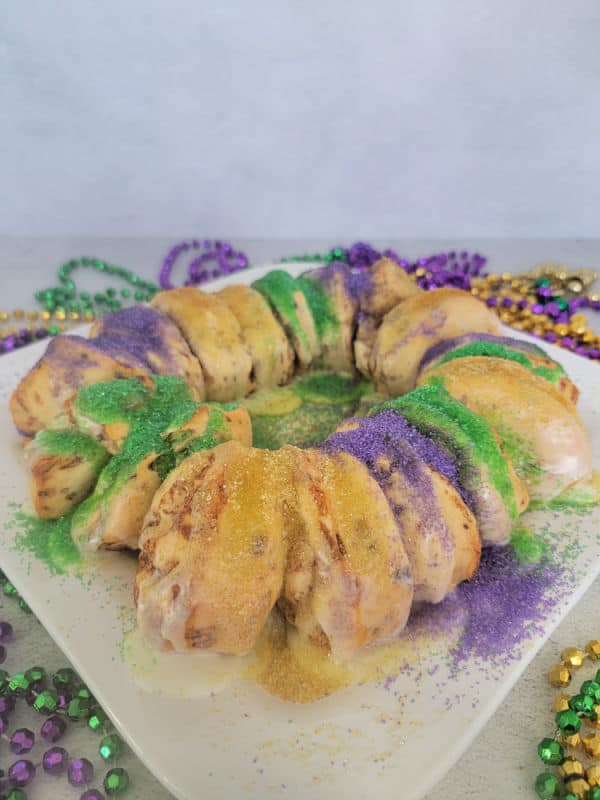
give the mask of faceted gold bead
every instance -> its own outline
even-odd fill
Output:
[[[87,311],[83,313],[83,319],[86,321],[93,321],[95,317],[94,313],[90,311]]]
[[[553,665],[548,672],[548,679],[551,685],[557,688],[563,688],[569,685],[571,681],[571,675],[568,669],[564,665],[561,664],[557,665]]]
[[[514,328],[521,331],[525,330],[525,323],[522,321],[513,321],[512,326]]]
[[[600,786],[600,765],[595,765],[587,768],[586,771],[586,778],[590,786]]]
[[[565,783],[567,790],[577,797],[583,800],[587,798],[590,788],[590,784],[583,778],[575,778],[575,779],[566,781]]]
[[[599,299],[600,301],[600,294],[598,293],[590,293],[588,296],[590,301],[595,302],[597,302]]]
[[[587,722],[592,726],[600,729],[600,704],[594,705],[594,710],[596,717],[595,719],[591,718],[587,718]]]
[[[553,711],[558,712],[568,709],[569,705],[570,695],[563,693],[559,693],[555,698],[553,702]]]
[[[564,665],[572,669],[577,669],[582,666],[583,662],[588,657],[586,652],[575,647],[570,647],[564,649],[561,653],[561,660]]]
[[[81,318],[79,312],[73,311],[69,313],[69,319],[73,321],[77,321]]]
[[[570,736],[561,733],[558,737],[558,741],[565,747],[576,748],[581,744],[581,738],[579,733],[576,733]],[[565,708],[560,710],[566,710]]]
[[[568,325],[564,324],[557,324],[555,327],[555,332],[557,336],[562,337],[567,336],[569,331]]]
[[[9,335],[15,335],[18,333],[19,329],[19,328],[13,326],[9,328],[8,327],[7,331]]]
[[[585,343],[590,343],[595,340],[595,337],[592,331],[587,331],[586,332],[582,337],[582,341]]]
[[[512,315],[507,311],[502,311],[499,316],[501,321],[507,323],[511,321],[512,319]]]
[[[584,314],[580,313],[575,313],[571,318],[571,323],[576,325],[581,324],[585,324],[588,322],[587,318]]]
[[[479,295],[480,299],[485,300],[487,300],[490,296],[491,298],[491,292],[487,290],[483,290]]]
[[[578,759],[572,758],[566,758],[560,766],[558,766],[557,771],[560,776],[564,778],[577,777],[583,777],[585,773],[584,766]]]
[[[590,640],[586,646],[586,650],[589,656],[591,656],[593,660],[600,660],[600,640]]]
[[[44,310],[40,312],[40,318],[43,320],[47,321],[51,319],[51,312],[47,310]]]
[[[425,275],[426,271],[423,267],[420,267],[415,270],[415,276],[418,277],[422,277]]]
[[[471,290],[471,294],[475,296],[478,296],[480,292],[480,289],[477,287],[472,287]]]
[[[0,311],[0,321],[4,322],[8,320],[9,319],[9,315],[8,312],[4,311]]]
[[[593,734],[588,736],[583,737],[583,745],[586,751],[590,756],[595,757],[600,757],[600,734]]]
[[[60,321],[64,321],[66,318],[66,313],[63,309],[59,309],[57,310],[56,310],[54,315],[56,320]]]
[[[576,336],[581,337],[587,331],[587,327],[584,325],[580,324],[578,325],[572,325],[571,328],[571,332]]]
[[[38,312],[34,310],[32,310],[27,312],[27,319],[31,321],[34,321],[38,319]]]
[[[24,317],[25,312],[21,309],[17,309],[13,311],[13,315],[14,319],[18,320],[22,320]]]

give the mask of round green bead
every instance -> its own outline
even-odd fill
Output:
[[[88,725],[92,730],[97,731],[101,729],[105,726],[108,721],[107,715],[100,709],[96,709],[88,721]]]
[[[109,287],[106,291],[107,296],[110,298],[114,298],[116,295],[116,291],[113,287]]]
[[[547,287],[551,286],[551,282],[550,279],[545,278],[541,278],[536,281],[535,285],[538,287]]]
[[[600,786],[596,786],[591,789],[588,796],[588,800],[600,800]]]
[[[600,683],[595,680],[588,680],[582,683],[581,689],[581,693],[592,698],[596,703],[600,703]]]
[[[67,715],[70,719],[77,720],[89,717],[91,704],[89,699],[85,698],[75,697],[69,703],[67,707]]]
[[[538,754],[543,762],[548,765],[558,765],[562,763],[564,759],[564,752],[563,748],[559,742],[553,739],[545,738],[538,744]]]
[[[4,694],[8,689],[10,677],[9,673],[5,670],[0,670],[0,694]]]
[[[343,258],[344,254],[343,250],[340,248],[335,248],[332,250],[332,254],[334,258],[334,259],[338,260]]]
[[[6,596],[13,596],[13,597],[18,595],[18,593],[16,589],[13,584],[9,581],[8,581],[4,584],[3,591]]]
[[[9,692],[18,696],[23,695],[30,689],[31,682],[24,673],[17,673],[11,677],[8,684],[8,688]]]
[[[5,796],[6,800],[27,800],[27,795],[22,789],[18,788],[14,788]]]
[[[54,712],[58,706],[58,696],[55,690],[45,690],[39,694],[35,700],[34,707],[38,712],[45,714],[49,714]]]
[[[104,788],[109,796],[114,796],[123,792],[126,790],[129,784],[129,777],[126,771],[122,768],[116,768],[109,770],[104,779]]]
[[[134,293],[134,299],[139,302],[143,301],[145,298],[144,292],[140,290],[136,290]]]
[[[57,326],[50,326],[48,329],[48,333],[51,335],[58,335],[60,332],[60,328]]]
[[[46,679],[46,672],[43,667],[35,666],[25,671],[25,677],[32,682],[38,682],[42,681]]]
[[[562,800],[578,800],[577,796],[569,792],[569,793],[566,794],[562,796]]]
[[[106,298],[104,294],[99,292],[95,294],[94,295],[94,302],[101,304],[106,302]]]
[[[82,291],[79,296],[82,301],[88,301],[92,298],[91,297],[90,293],[86,291]]]
[[[568,302],[561,298],[556,301],[557,305],[561,311],[564,311],[568,309]]]
[[[107,266],[104,262],[100,261],[99,261],[94,264],[94,266],[100,271],[106,271],[107,267]]]
[[[120,293],[122,298],[129,298],[130,294],[130,291],[127,289],[122,289]]]
[[[30,608],[26,602],[23,598],[19,598],[18,604],[20,609],[26,613],[31,614],[32,612]]]
[[[557,713],[555,717],[555,720],[558,727],[563,733],[570,736],[580,731],[581,725],[581,721],[576,713],[572,710],[564,710]]]
[[[595,715],[594,706],[595,708],[595,701],[593,697],[586,694],[576,694],[571,697],[569,701],[569,707],[578,714],[587,718]]]
[[[52,678],[53,684],[58,688],[70,687],[75,682],[76,674],[72,668],[66,667],[67,668],[62,668],[55,672]]]
[[[538,775],[535,781],[534,788],[536,793],[541,800],[551,800],[556,797],[558,793],[559,783],[558,779],[554,774],[546,772]]]
[[[116,758],[122,753],[123,747],[123,741],[115,734],[109,734],[111,735],[104,736],[100,743],[99,750],[100,756],[106,761]]]

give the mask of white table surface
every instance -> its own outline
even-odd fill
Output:
[[[496,798],[535,798],[531,785],[541,766],[536,754],[537,742],[553,730],[551,708],[553,692],[544,679],[548,667],[556,661],[562,648],[572,644],[584,645],[589,639],[600,638],[600,580],[597,580],[533,660],[517,684],[474,743],[449,773],[424,800],[484,800]],[[94,256],[125,266],[155,281],[163,255],[174,240],[158,239],[52,239],[0,238],[0,309],[33,308],[32,292],[36,289],[55,284],[56,268],[65,260],[83,255]],[[600,240],[520,241],[445,241],[384,242],[409,258],[449,249],[476,251],[489,257],[489,271],[524,272],[541,261],[552,259],[571,266],[600,267]],[[66,665],[67,660],[36,620],[20,611],[15,602],[0,595],[0,617],[13,623],[17,637],[3,667],[9,671],[36,663],[53,670]],[[316,241],[238,241],[233,243],[248,254],[253,264],[265,263],[286,255],[323,251],[337,242]],[[170,796],[130,752],[119,761],[129,770],[132,784],[126,796],[133,800],[167,800]],[[28,794],[30,800],[74,800],[76,793],[64,779],[38,783],[37,778]],[[85,729],[76,728],[70,732],[64,744],[71,754],[90,757],[100,767],[100,759],[94,756],[98,738]],[[81,288],[94,289],[107,285],[86,273]],[[9,756],[5,745],[0,745],[0,766],[4,769]],[[184,258],[174,272],[174,281],[184,274]],[[291,800],[301,800],[289,786],[284,796]],[[20,711],[25,724],[29,709]],[[590,363],[590,369],[600,369],[600,365]],[[397,797],[401,800],[402,794],[399,786]]]

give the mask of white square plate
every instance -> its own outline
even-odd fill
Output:
[[[251,683],[232,684],[220,691],[191,697],[183,684],[172,686],[169,694],[142,691],[124,654],[124,633],[133,626],[132,583],[134,560],[118,554],[105,554],[83,577],[50,575],[46,566],[17,544],[18,532],[13,525],[2,525],[1,566],[84,679],[136,753],[173,794],[182,800],[237,798],[248,800],[284,796],[306,800],[329,800],[333,797],[416,800],[429,790],[456,761],[496,709],[554,627],[586,590],[600,571],[600,510],[581,515],[540,512],[527,515],[530,526],[552,540],[552,556],[558,571],[532,615],[527,638],[503,649],[493,661],[474,655],[456,671],[447,650],[461,634],[459,628],[448,642],[442,636],[429,649],[430,654],[391,681],[356,686],[304,707],[280,701]],[[11,523],[15,501],[27,505],[28,483],[18,440],[9,416],[7,400],[18,380],[38,359],[46,344],[41,343],[0,358],[0,432],[3,450],[0,465],[0,519]],[[600,392],[600,367],[563,350],[548,348],[581,389],[580,412],[592,437],[597,464],[600,453],[600,417],[596,403]],[[214,283],[214,289],[231,282],[250,282],[271,269],[272,265]],[[462,622],[468,626],[470,609],[462,607]]]

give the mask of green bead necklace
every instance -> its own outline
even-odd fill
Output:
[[[44,306],[44,310],[58,314],[79,314],[84,320],[87,316],[120,310],[123,301],[131,298],[138,302],[149,301],[159,289],[157,285],[140,277],[132,271],[96,258],[83,257],[65,262],[58,270],[59,285],[35,291],[35,299]],[[101,292],[92,293],[78,290],[72,275],[79,268],[86,268],[115,277],[129,285],[132,289],[125,287],[119,291],[112,286]]]

